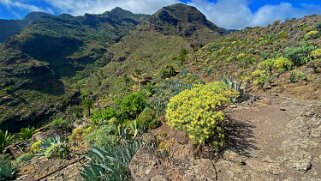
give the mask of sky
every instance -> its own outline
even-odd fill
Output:
[[[56,15],[66,13],[74,15],[82,15],[86,13],[95,14],[99,14],[112,9],[116,7],[120,7],[124,9],[129,10],[135,13],[152,14],[162,7],[179,2],[194,6],[206,15],[209,20],[221,27],[232,29],[240,29],[252,26],[265,26],[277,20],[281,20],[283,21],[289,18],[299,18],[306,15],[321,14],[321,0],[0,0],[0,19],[21,19],[27,14],[33,11],[41,11]]]

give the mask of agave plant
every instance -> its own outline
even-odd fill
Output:
[[[59,158],[64,159],[68,158],[69,152],[68,147],[66,142],[62,141],[60,137],[59,136],[55,136],[53,137],[49,137],[40,143],[40,148],[42,152],[39,154],[42,155],[48,158]]]
[[[4,150],[3,149],[14,141],[15,137],[8,132],[9,131],[3,132],[1,129],[0,131],[0,151]]]
[[[0,179],[1,181],[4,180],[13,180],[15,176],[16,170],[16,169],[8,158],[2,158],[5,156],[1,156],[0,159]]]
[[[129,162],[130,162],[132,157],[139,148],[141,144],[140,141],[135,141],[128,143],[126,142],[114,147],[110,145],[103,148],[94,147],[90,149],[89,154],[89,158],[90,162],[81,169],[81,176],[87,181],[120,181],[129,180],[130,176],[130,171],[128,167]]]
[[[224,82],[229,88],[239,92],[241,91],[240,86],[240,84],[233,80],[232,79],[231,77],[225,76],[224,76],[222,80],[222,82]]]

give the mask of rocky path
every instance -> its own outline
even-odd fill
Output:
[[[154,132],[155,135],[165,134],[168,136],[163,139],[171,143],[169,147],[170,158],[159,158],[153,152],[146,150],[140,150],[134,157],[131,164],[131,170],[135,180],[175,180],[194,181],[217,180],[228,181],[232,180],[239,181],[275,180],[286,181],[294,181],[301,180],[314,181],[321,180],[321,101],[303,101],[291,98],[276,96],[261,96],[258,100],[245,102],[236,106],[232,106],[226,111],[230,119],[226,125],[227,144],[227,149],[222,154],[220,158],[216,160],[193,158],[193,147],[176,139],[170,141],[173,137],[177,137],[177,134],[165,125]]]
[[[303,101],[285,97],[271,96],[266,97],[262,96],[261,99],[251,104],[247,103],[243,103],[228,111],[231,118],[231,125],[229,131],[232,133],[228,140],[230,149],[224,153],[223,158],[216,163],[218,171],[218,180],[294,180],[321,180],[321,147],[320,143],[321,131],[321,104],[317,101]]]

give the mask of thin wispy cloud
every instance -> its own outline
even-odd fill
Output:
[[[278,4],[271,5],[267,4],[258,8],[253,12],[250,8],[250,1],[253,2],[252,0],[218,0],[215,2],[208,0],[190,0],[186,3],[196,7],[201,11],[213,22],[219,26],[226,28],[239,29],[251,26],[264,26],[271,23],[277,19],[282,20],[289,18],[297,18],[313,14],[321,14],[321,5],[303,3],[295,6],[289,0],[286,4],[282,1]],[[137,13],[152,14],[162,7],[172,4],[182,2],[179,0],[80,0],[41,0],[47,6],[41,7],[37,6],[31,3],[39,0],[0,0],[0,5],[3,5],[8,8],[12,8],[14,13],[14,9],[23,9],[29,11],[43,11],[56,14],[68,13],[74,15],[82,15],[86,13],[99,14],[112,9],[118,7]]]
[[[210,20],[214,22],[218,25],[222,27],[228,28],[239,29],[244,28],[250,26],[264,26],[269,24],[277,20],[284,20],[288,18],[295,18],[302,17],[306,15],[317,14],[321,14],[321,6],[316,5],[312,4],[301,4],[301,7],[298,8],[289,3],[281,3],[277,5],[267,5],[260,7],[256,12],[252,12],[249,6],[249,0],[219,0],[215,3],[212,3],[207,0],[192,0],[189,4],[194,6],[200,9]]]
[[[8,8],[17,8],[30,11],[44,11],[44,9],[42,9],[34,5],[24,3],[19,1],[11,0],[0,0],[0,4],[2,4],[6,6]]]
[[[58,9],[59,12],[69,13],[75,15],[82,15],[85,13],[99,14],[112,9],[116,7],[120,7],[127,10],[137,13],[152,14],[160,8],[171,4],[178,3],[178,0],[81,0],[83,1],[75,0],[44,0],[49,4]]]

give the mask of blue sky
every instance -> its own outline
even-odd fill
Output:
[[[115,7],[120,7],[136,13],[140,13],[151,14],[160,8],[167,5],[180,2],[195,6],[206,15],[209,20],[222,27],[227,28],[234,28],[239,29],[250,26],[264,26],[278,19],[280,20],[284,20],[288,18],[295,18],[302,17],[306,15],[317,14],[321,14],[321,0],[0,0],[0,19],[21,19],[27,14],[32,11],[42,11],[56,15],[64,13],[75,15],[82,15],[85,13],[99,14],[112,9]]]

